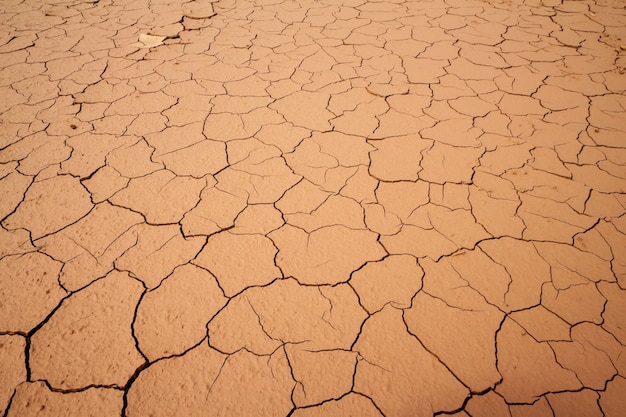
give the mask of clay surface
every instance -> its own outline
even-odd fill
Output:
[[[0,0],[0,416],[374,416],[378,417],[481,416],[623,417],[626,387],[626,8],[621,0],[70,0]]]

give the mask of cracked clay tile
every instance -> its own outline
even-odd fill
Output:
[[[205,188],[201,193],[199,203],[192,209],[186,213],[180,223],[185,236],[202,235],[207,236],[224,229],[232,227],[236,218],[246,208],[247,202],[247,196],[241,196],[222,190],[214,186]]]
[[[396,308],[405,308],[410,307],[412,298],[422,287],[422,278],[424,273],[414,257],[407,255],[392,255],[376,262],[369,262],[362,268],[354,272],[349,282],[359,297],[360,302],[370,314],[380,310],[389,303]]]
[[[254,137],[240,140],[232,141],[227,142],[228,163],[235,168],[242,169],[249,168],[247,169],[254,170],[254,165],[258,165],[269,159],[282,156],[281,155],[280,151],[273,146],[265,144]]]
[[[183,354],[156,362],[142,372],[128,390],[126,414],[130,417],[139,415],[168,416],[180,413],[190,417],[198,416],[206,416],[209,409],[207,398],[215,381],[219,376],[227,356],[211,348],[204,342]]]
[[[504,24],[492,22],[487,22],[476,19],[472,22],[470,19],[470,24],[461,28],[448,31],[450,34],[471,44],[484,45],[497,45],[503,40],[502,35],[506,32],[507,28]]]
[[[505,114],[522,116],[537,115],[544,115],[550,111],[541,105],[540,100],[530,97],[505,93],[497,104],[499,109]]]
[[[485,230],[476,220],[469,210],[460,209],[454,210],[432,204],[428,204],[414,210],[406,220],[406,224],[413,225],[427,229],[432,228],[459,247],[468,248],[474,247],[476,243],[484,239],[491,237]]]
[[[194,261],[196,265],[205,268],[213,274],[227,297],[231,297],[252,286],[263,286],[278,278],[282,278],[282,272],[275,264],[275,260],[277,249],[272,241],[263,235],[237,235],[226,231],[209,237],[207,243]]]
[[[243,164],[235,166],[230,166],[218,173],[215,177],[218,182],[219,187],[224,191],[238,197],[245,199],[248,204],[256,204],[273,203],[279,200],[284,193],[301,179],[300,175],[295,174],[282,156],[275,156],[257,163]]]
[[[517,209],[521,203],[516,198],[512,199],[495,197],[489,190],[485,190],[471,185],[469,195],[469,201],[471,205],[471,213],[475,217],[477,222],[482,225],[487,232],[495,237],[507,236],[517,238],[521,238],[525,226],[522,220],[516,216]]]
[[[152,366],[140,375],[131,388],[128,397],[127,412],[129,416],[142,415],[165,416],[180,413],[190,416],[231,416],[256,414],[267,416],[277,416],[286,415],[293,406],[290,397],[294,383],[291,377],[288,363],[283,350],[279,350],[270,356],[258,356],[245,351],[240,351],[226,358],[203,343],[182,356],[162,361]],[[194,387],[193,391],[187,389],[190,385]]]
[[[611,192],[626,193],[626,178],[624,178],[624,168],[620,165],[616,173],[618,175],[622,175],[622,177],[618,177],[596,165],[587,165],[565,164],[568,170],[572,172],[572,176],[573,180],[583,184],[599,192]]]
[[[479,147],[478,148],[456,147],[441,143],[435,142],[433,146],[423,151],[421,165],[422,169],[418,174],[420,179],[441,184],[448,182],[461,183],[470,183],[474,168],[478,166],[480,156],[484,153],[484,149]]]
[[[599,403],[599,394],[589,389],[583,389],[582,391],[576,392],[550,393],[545,396],[556,417],[564,417],[570,415],[576,415],[582,417],[601,417],[605,415],[600,408]]]
[[[496,348],[493,342],[495,336],[504,317],[503,313],[494,307],[485,303],[477,309],[464,309],[448,305],[445,300],[433,297],[422,291],[416,294],[409,309],[405,310],[404,317],[409,332],[417,337],[427,350],[439,358],[454,375],[474,392],[480,392],[493,387],[501,380],[501,376],[498,372],[497,367]],[[429,321],[443,319],[443,324],[435,328],[428,325]]]
[[[595,128],[589,132],[594,142],[600,145],[619,147],[624,134],[625,129],[620,114],[625,105],[626,101],[622,95],[610,94],[597,97],[592,97],[590,107],[589,124]]]
[[[372,176],[383,181],[416,181],[418,178],[418,174],[422,169],[421,164],[424,151],[432,147],[432,141],[423,139],[415,135],[409,135],[373,141],[369,141],[375,149],[370,154],[371,161],[369,171]]]
[[[309,140],[318,145],[321,153],[331,156],[336,159],[338,164],[345,167],[360,165],[366,165],[371,162],[368,157],[374,149],[371,143],[367,142],[361,137],[349,135],[337,132],[328,132],[322,133],[318,132],[314,132]]]
[[[131,179],[127,187],[114,194],[109,200],[112,203],[141,213],[149,223],[175,223],[180,221],[187,212],[197,205],[202,189],[206,187],[208,181],[204,178],[198,179],[190,177],[180,177],[167,170],[159,170],[145,176]]]
[[[83,184],[91,195],[92,201],[96,204],[103,202],[120,190],[126,187],[130,179],[121,175],[117,170],[107,165],[105,165],[94,173],[90,178],[83,181]],[[162,167],[160,165],[156,170]]]
[[[534,98],[538,98],[540,101],[542,106],[553,111],[570,109],[578,107],[583,107],[586,113],[589,104],[588,98],[581,93],[577,93],[565,90],[559,87],[547,85],[542,85],[533,95]]]
[[[203,126],[202,122],[195,122],[179,126],[169,126],[161,131],[146,135],[145,140],[149,146],[153,148],[155,157],[161,157],[179,150],[188,148],[193,145],[203,142],[206,139],[203,133]]]
[[[92,387],[83,391],[66,393],[53,391],[49,389],[43,381],[22,383],[17,388],[7,417],[26,415],[37,409],[37,416],[46,417],[80,415],[86,417],[114,417],[119,415],[119,411],[123,405],[123,391],[109,388],[99,388]]]
[[[234,353],[227,358],[206,399],[214,413],[208,415],[230,415],[234,416],[258,414],[258,415],[279,417],[287,414],[293,407],[291,396],[294,389],[294,383],[291,373],[291,368],[285,353],[284,349],[280,349],[268,356],[258,356],[244,350]]]
[[[521,168],[526,163],[531,160],[532,156],[530,152],[532,145],[527,143],[507,143],[504,145],[496,145],[494,149],[489,149],[479,158],[480,164],[479,170],[487,172],[494,175],[500,175],[513,168]],[[503,137],[494,135],[490,138],[497,142],[501,142],[501,140],[507,140]],[[480,138],[486,142],[487,138],[484,136]]]
[[[569,178],[573,175],[566,167],[563,161],[559,157],[558,152],[554,150],[545,148],[537,148],[530,150],[533,158],[529,165],[538,170],[542,170],[563,177]]]
[[[622,343],[622,345],[626,344],[626,330],[621,323],[621,319],[626,308],[626,292],[615,283],[605,283],[603,282],[598,284],[598,289],[607,302],[602,315],[603,321],[604,319],[603,327]]]
[[[276,208],[286,215],[301,213],[311,213],[323,204],[332,194],[315,184],[304,178],[285,192],[281,199],[276,202]]]
[[[24,228],[30,231],[33,239],[37,239],[41,237],[58,231],[80,219],[90,211],[93,207],[87,191],[81,184],[78,179],[68,175],[61,175],[33,183],[26,192],[24,198],[15,211],[2,221],[2,225],[9,230],[13,229]]]
[[[502,175],[503,178],[511,182],[515,187],[524,197],[528,196],[537,197],[560,203],[565,203],[570,207],[578,212],[584,211],[585,203],[588,197],[590,187],[579,181],[550,173],[527,165],[519,169],[511,169]],[[530,154],[534,155],[533,150]]]
[[[479,244],[480,248],[495,262],[504,267],[512,280],[507,290],[505,297],[507,304],[519,304],[515,309],[526,308],[538,304],[542,284],[550,279],[550,267],[530,243],[520,240],[508,238],[503,238],[496,240],[483,241]]]
[[[95,59],[91,56],[87,54],[85,55],[70,56],[61,58],[53,59],[47,56],[45,60],[46,64],[46,71],[45,73],[51,81],[56,81],[64,78],[68,76],[72,73],[79,70],[84,66]],[[57,44],[58,40],[56,40]]]
[[[622,233],[612,224],[601,220],[597,227],[597,228],[603,239],[610,245],[613,258],[611,262],[611,266],[614,273],[621,288],[626,288],[626,237],[622,231]]]
[[[545,397],[541,397],[535,401],[531,404],[513,404],[509,405],[509,409],[512,417],[553,417],[554,415],[553,411],[550,407]]]
[[[156,73],[152,73],[141,77],[136,77],[129,80],[129,85],[141,92],[147,93],[150,92],[155,92],[165,88],[170,84],[161,75]]]
[[[346,167],[340,166],[336,157],[322,152],[319,144],[309,139],[305,139],[301,144],[296,147],[295,151],[285,156],[286,163],[294,173],[305,178],[312,183],[318,186],[324,191],[338,192],[345,185],[347,180],[356,173],[356,167]]]
[[[581,383],[573,372],[561,366],[556,360],[554,353],[546,342],[537,342],[518,325],[510,319],[505,319],[496,337],[496,345],[498,353],[498,369],[503,378],[502,383],[496,387],[496,392],[503,396],[508,403],[532,403],[540,396],[548,392],[578,390],[582,387]]]
[[[352,176],[348,178],[345,185],[340,190],[340,195],[353,199],[362,204],[376,201],[375,192],[377,185],[378,187],[379,182],[369,174],[368,166],[364,165],[360,165]]]
[[[617,375],[613,380],[608,383],[605,391],[600,393],[599,405],[602,411],[604,416],[619,416],[626,407],[626,397],[623,396],[623,393],[626,388],[626,378]]]
[[[199,80],[207,80],[225,83],[226,82],[237,81],[245,79],[255,72],[250,68],[240,67],[230,64],[217,61],[211,65],[206,66],[193,70],[192,74],[194,79]]]
[[[591,253],[604,260],[610,262],[613,258],[612,247],[599,231],[600,227],[597,225],[584,233],[579,234],[574,237],[574,247],[575,247],[584,252]],[[616,258],[623,259],[622,252],[626,250],[626,248],[622,246],[623,247],[616,247],[615,250],[617,254]],[[619,260],[617,263],[613,263],[613,272],[619,281],[618,271],[619,269]]]
[[[4,334],[0,336],[0,380],[4,381],[0,387],[0,410],[5,411],[13,393],[14,387],[25,381],[27,374],[25,365],[25,350],[26,342],[23,336],[17,335],[10,335]]]
[[[83,178],[89,177],[97,170],[105,165],[107,155],[119,148],[127,147],[138,140],[137,138],[126,136],[118,136],[107,134],[98,134],[91,132],[84,133],[67,139],[66,143],[72,150],[71,157],[61,163],[62,173],[65,173]]]
[[[239,214],[235,220],[234,228],[230,230],[232,234],[260,234],[265,235],[285,224],[282,213],[273,204],[259,204],[248,206]]]
[[[599,96],[609,92],[604,84],[596,81],[588,74],[566,74],[568,75],[554,76],[550,76],[545,79],[544,83],[547,85],[555,86],[567,91],[572,91],[581,93],[587,96]]]
[[[296,385],[293,395],[293,401],[297,407],[316,405],[329,400],[337,400],[351,391],[354,373],[357,361],[357,353],[343,350],[312,351],[301,349],[296,345],[286,345],[286,351]]]
[[[135,120],[136,116],[132,115],[128,116],[110,115],[94,121],[92,123],[94,130],[106,134],[110,134],[120,136],[126,135],[125,134],[128,126]]]
[[[30,367],[33,380],[46,379],[52,387],[60,389],[78,389],[93,385],[112,385],[123,387],[144,360],[136,349],[130,326],[134,316],[136,304],[143,290],[141,283],[129,277],[127,273],[115,271],[67,299],[49,320],[31,337],[30,356]]]
[[[273,101],[272,98],[264,96],[260,97],[252,96],[238,96],[220,95],[211,99],[212,106],[211,113],[217,114],[221,113],[244,114],[249,113],[255,109],[265,107]]]
[[[456,244],[432,227],[427,229],[420,227],[407,224],[402,226],[400,231],[392,235],[382,235],[379,241],[390,254],[410,254],[419,258],[428,257],[432,259],[438,259],[442,256],[449,255],[459,249]]]
[[[224,144],[220,142],[208,140],[204,140],[184,148],[172,151],[169,153],[161,153],[155,156],[155,160],[164,164],[166,168],[179,176],[191,176],[195,178],[200,178],[207,175],[214,174],[220,171],[228,165],[227,157]]]
[[[473,117],[486,116],[491,112],[497,110],[497,108],[494,104],[487,102],[483,100],[478,97],[460,97],[449,101],[450,106],[458,112],[464,115]]]
[[[335,225],[341,225],[351,229],[366,229],[364,221],[364,214],[362,206],[352,199],[338,195],[330,195],[321,205],[317,207],[310,213],[303,213],[285,214],[284,217],[286,222],[290,225],[304,229],[308,234],[320,228]]]
[[[106,155],[106,161],[107,165],[101,169],[112,168],[121,176],[129,178],[143,177],[163,168],[163,164],[154,162],[152,156],[155,150],[152,146],[148,144],[147,140],[138,140],[137,142],[116,148]]]
[[[347,281],[352,272],[367,262],[379,260],[384,257],[385,251],[378,241],[375,233],[365,230],[355,230],[339,225],[327,226],[308,233],[298,228],[286,225],[268,235],[279,249],[276,262],[286,277],[291,276],[304,284],[334,284]]]
[[[460,57],[453,60],[451,62],[446,68],[446,73],[455,75],[462,80],[497,80],[497,78],[503,74],[503,70],[482,65],[475,64],[464,58]]]
[[[21,104],[27,103],[27,99],[12,88],[8,86],[0,87],[0,91],[2,95],[3,99],[0,103],[0,112],[2,115],[2,119],[5,120],[10,118],[9,112],[17,107]],[[8,138],[2,137],[0,144],[6,147],[7,143],[5,142]]]
[[[521,193],[520,198],[522,203],[518,210],[518,214],[526,226],[526,228],[523,232],[524,239],[529,240],[543,240],[567,243],[572,242],[573,236],[588,229],[594,225],[597,219],[584,215],[580,214],[569,206],[554,201],[546,198],[536,197],[526,193]]]
[[[316,406],[305,408],[298,408],[292,413],[292,417],[315,417],[321,415],[328,417],[344,417],[349,416],[372,417],[383,417],[383,415],[370,399],[362,395],[354,393],[350,393],[338,400],[330,400]]]
[[[474,125],[477,128],[481,129],[484,133],[481,137],[481,143],[489,148],[489,142],[486,140],[492,138],[496,135],[502,135],[506,142],[510,142],[511,140],[510,136],[512,135],[509,129],[509,124],[512,120],[506,115],[505,115],[499,111],[492,111],[483,117],[477,118]],[[489,134],[495,135],[491,137]]]
[[[165,277],[169,276],[176,267],[187,263],[198,254],[206,241],[205,237],[183,237],[179,225],[159,225],[139,224],[131,228],[127,233],[134,238],[134,244],[120,256],[116,259],[114,264],[117,270],[129,271],[131,275],[142,281],[147,288],[156,288]]]
[[[161,91],[151,93],[133,92],[112,103],[105,112],[105,115],[136,115],[141,113],[141,112],[152,113],[160,112],[167,109],[175,104],[177,100],[173,97],[167,95]]]
[[[24,229],[17,229],[12,231],[8,231],[2,227],[0,227],[0,258],[3,258],[8,255],[12,255],[21,254],[33,251],[34,247],[30,237],[30,233]]]
[[[509,317],[522,327],[536,340],[540,342],[547,341],[566,341],[571,339],[570,334],[570,324],[543,306],[539,305],[528,309],[524,309],[511,313]]]
[[[101,259],[116,241],[123,234],[133,226],[142,223],[142,217],[138,214],[126,209],[114,206],[105,202],[96,205],[92,211],[77,222],[52,235],[47,236],[39,242],[43,251],[57,259],[61,259],[67,264],[75,256],[84,251],[93,257]],[[102,228],[102,224],[107,224],[106,228]],[[63,243],[59,244],[54,241],[58,241]]]
[[[245,292],[233,298],[228,303],[218,314],[209,321],[206,327],[209,340],[209,345],[213,348],[225,353],[230,354],[243,349],[258,355],[269,355],[276,351],[284,342],[268,334],[261,319]],[[239,324],[233,327],[231,324],[234,319]]]
[[[12,171],[0,179],[0,220],[11,214],[22,201],[24,196],[32,182],[32,178],[14,171]]]
[[[579,279],[583,277],[592,282],[597,282],[601,281],[614,282],[616,277],[611,269],[611,263],[598,257],[592,253],[582,251],[572,246],[564,244],[548,242],[534,242],[535,247],[542,258],[551,265],[551,272],[552,280],[557,288],[563,288],[574,283],[587,283],[587,281]]]
[[[534,251],[533,247],[525,248],[524,243],[509,239],[500,239],[496,241],[486,241],[474,250],[461,252],[447,259],[452,267],[468,285],[483,295],[487,301],[505,311],[517,310],[538,304],[540,300],[541,284],[549,279],[549,270],[547,264],[543,264]],[[536,262],[530,266],[505,253],[498,255],[508,257],[512,265],[497,263],[507,259],[493,259],[498,253],[486,253],[482,245],[490,242],[498,243],[487,247],[487,250],[498,251],[513,250],[517,254],[523,254],[526,260]],[[523,283],[518,283],[512,280],[512,275],[518,275],[524,279]],[[518,271],[508,269],[518,263]]]
[[[446,122],[445,124],[460,125],[462,127],[455,129],[460,132],[464,132],[471,129],[472,125],[466,117],[450,106],[451,100],[441,100],[433,98],[428,107],[424,109],[425,113],[437,121],[437,125]],[[436,135],[441,137],[445,137],[445,135]]]
[[[62,267],[59,262],[41,253],[34,252],[21,255],[8,256],[0,259],[0,298],[3,307],[0,313],[0,331],[7,332],[19,332],[28,333],[47,317],[67,294],[57,281]]]
[[[626,174],[623,169],[623,165],[624,164],[620,163],[623,156],[623,152],[609,150],[605,150],[606,159],[598,162],[598,168],[609,173],[611,176],[622,179],[626,179]]]
[[[458,209],[464,209],[471,210],[472,207],[468,198],[470,194],[470,188],[468,185],[451,183],[439,184],[431,183],[429,186],[429,195],[430,203],[437,205],[444,206],[453,210]]]
[[[447,260],[449,258],[444,258],[438,261],[434,261],[428,258],[420,259],[420,264],[424,270],[423,287],[423,292],[434,297],[445,301],[450,307],[471,311],[485,311],[486,297],[477,290],[471,286],[469,282],[462,277]]]
[[[472,396],[467,403],[465,409],[470,417],[488,417],[497,415],[503,417],[511,417],[511,415],[508,404],[506,404],[503,398],[493,391],[491,390],[484,394],[479,396]]]
[[[626,355],[625,357],[626,347],[617,338],[602,327],[588,322],[584,322],[572,327],[571,331],[572,339],[578,341],[584,346],[591,346],[599,351],[603,352],[609,356],[612,364],[619,374],[623,374],[626,367]]]
[[[139,303],[133,329],[142,353],[151,361],[163,357],[181,354],[202,340],[206,335],[206,323],[211,318],[225,305],[226,300],[214,276],[209,272],[191,264],[187,264],[175,269],[173,273],[165,279],[161,285],[153,290],[146,293]]]
[[[574,372],[583,385],[585,387],[600,391],[603,390],[607,382],[617,375],[617,371],[612,363],[610,358],[606,353],[599,350],[588,344],[583,344],[575,339],[572,341],[554,341],[549,343],[555,354],[558,363],[565,368]]]
[[[245,295],[251,307],[257,316],[264,333],[273,339],[288,343],[297,343],[301,349],[314,350],[348,349],[354,342],[367,315],[360,305],[354,291],[347,285],[316,287],[299,285],[294,279],[277,280],[268,287],[250,289]]]
[[[449,65],[449,60],[442,60],[424,59],[409,57],[404,57],[402,61],[409,82],[415,84],[430,84],[437,83],[439,78],[446,74],[446,69],[445,67]]]
[[[75,98],[76,102],[81,104],[88,103],[95,103],[93,104],[105,103],[109,104],[125,97],[133,92],[134,88],[125,82],[111,82],[106,79],[104,79],[96,83],[88,85],[83,92],[77,94]]]
[[[375,130],[373,134],[368,135],[371,140],[382,139],[391,139],[398,136],[411,135],[415,136],[419,134],[419,131],[425,128],[432,127],[435,123],[435,119],[426,115],[416,116],[399,111],[392,108],[386,112],[375,118],[378,119],[379,125]]]
[[[46,75],[39,75],[16,83],[15,82],[12,86],[18,93],[28,98],[29,102],[39,102],[56,98],[59,92],[58,89],[58,84],[52,81]]]
[[[499,68],[503,69],[511,66],[497,53],[500,52],[500,48],[496,46],[479,45],[467,43],[464,41],[458,41],[455,46],[460,47],[460,56],[477,65],[482,65],[488,67]]]
[[[2,67],[0,70],[0,86],[8,86],[20,81],[28,79],[44,73],[45,71],[45,65],[42,63],[24,63],[26,62]]]
[[[309,130],[304,128],[295,126],[290,123],[282,123],[278,124],[267,124],[261,127],[261,128],[254,136],[267,145],[272,145],[278,147],[282,152],[286,153],[293,152],[296,146],[302,142],[305,138],[310,137],[311,133]]]
[[[254,74],[242,80],[237,80],[225,83],[224,84],[227,93],[231,96],[245,96],[243,97],[257,96],[262,97],[268,95],[267,89],[273,84],[268,81],[262,79]]]
[[[295,126],[303,127],[308,129],[320,131],[328,131],[332,127],[329,122],[334,116],[327,108],[330,96],[327,94],[315,92],[298,91],[277,100],[270,105],[270,108],[274,109],[284,116],[286,121],[290,122]]]
[[[360,354],[355,377],[354,391],[369,396],[386,416],[429,416],[437,412],[457,410],[469,395],[469,391],[440,361],[434,354],[429,352],[416,337],[408,333],[400,310],[388,306],[371,317],[365,323],[354,348]],[[428,386],[437,386],[437,390],[441,395],[434,395]],[[394,340],[393,344],[382,342],[386,340]]]
[[[346,91],[331,95],[328,106],[327,105],[328,110],[332,112],[338,116],[347,111],[355,111],[360,105],[376,103],[382,108],[387,108],[387,106],[384,99],[372,95],[366,88],[360,87],[353,87]]]

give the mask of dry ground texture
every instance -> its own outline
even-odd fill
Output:
[[[626,400],[626,13],[624,0],[91,0],[0,0],[0,416],[349,416],[568,417],[625,416]]]

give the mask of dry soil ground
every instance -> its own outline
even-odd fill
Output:
[[[626,11],[623,0],[218,0],[0,0],[0,414],[7,416],[433,416],[625,416],[626,397]]]

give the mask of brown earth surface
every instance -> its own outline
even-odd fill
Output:
[[[323,416],[620,417],[626,414],[626,9],[623,0],[0,0],[0,416]]]

